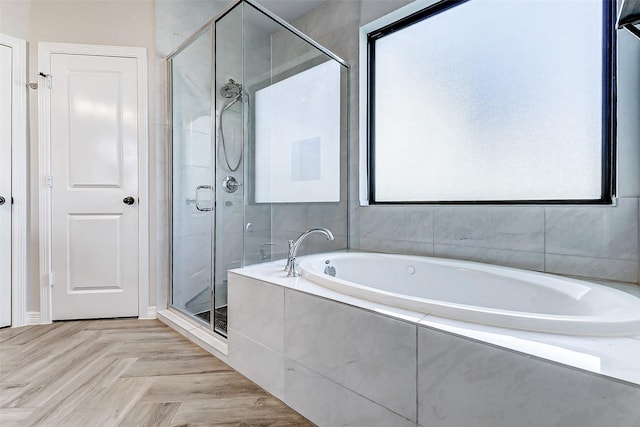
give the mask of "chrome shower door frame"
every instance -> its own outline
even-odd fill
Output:
[[[195,32],[166,58],[167,68],[167,91],[166,95],[167,103],[165,113],[169,123],[169,144],[171,148],[168,152],[168,161],[169,167],[167,183],[169,184],[169,197],[170,201],[168,219],[170,225],[168,237],[169,243],[169,285],[167,291],[167,305],[206,326],[213,331],[213,322],[208,322],[191,313],[178,307],[173,304],[174,280],[174,235],[173,224],[174,218],[173,205],[174,195],[173,190],[174,170],[173,166],[174,128],[174,85],[173,81],[174,71],[173,61],[177,56],[207,32],[211,31],[211,54],[213,59],[215,52],[215,41],[214,20],[212,19]],[[194,201],[197,210],[211,212],[212,232],[211,240],[212,254],[214,254],[215,244],[215,203],[215,186],[212,179],[208,185],[199,185],[196,189]],[[212,205],[210,209],[199,209],[198,191],[206,187],[211,190]],[[209,114],[211,122],[211,145],[215,148],[215,105],[212,101]],[[213,280],[213,257],[210,262],[212,279],[209,284],[210,296],[210,316],[213,312],[214,291]],[[215,150],[212,150],[213,154],[211,161],[212,167],[212,177],[215,177]],[[214,82],[214,63],[212,58],[211,69],[211,81]],[[209,96],[213,99],[215,86],[213,83]]]

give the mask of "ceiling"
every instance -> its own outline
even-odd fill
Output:
[[[328,0],[256,0],[256,2],[263,6],[281,18],[288,22],[292,22],[314,9],[325,3]]]

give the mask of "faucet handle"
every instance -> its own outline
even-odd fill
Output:
[[[294,245],[294,241],[290,239],[289,241],[288,239],[288,251],[287,262],[284,269],[285,272],[290,272],[294,261],[293,252]]]
[[[290,258],[291,262],[290,263],[290,267],[288,271],[287,277],[299,277],[300,275],[301,274],[297,271],[296,262],[296,258],[295,256]]]

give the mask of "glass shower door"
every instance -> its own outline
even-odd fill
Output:
[[[171,59],[172,99],[172,288],[172,306],[206,323],[210,323],[212,270],[213,216],[213,192],[212,185],[213,169],[211,104],[212,56],[212,36],[210,28],[196,37]]]
[[[248,113],[249,98],[244,87],[242,52],[243,30],[243,5],[239,4],[215,22],[215,88],[214,92],[216,119],[215,194],[216,206],[215,229],[216,238],[214,254],[214,312],[213,325],[214,331],[226,336],[227,330],[227,270],[243,266],[243,248],[245,179],[245,118]]]

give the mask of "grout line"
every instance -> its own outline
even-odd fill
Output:
[[[415,387],[416,395],[415,393],[416,403],[416,408],[415,412],[416,416],[416,424],[418,427],[420,421],[419,406],[419,384],[418,380],[419,376],[419,365],[420,367],[419,358],[419,324],[416,324],[415,332],[416,354],[416,374]]]
[[[546,264],[547,258],[546,259],[547,253],[547,208],[546,206],[543,210],[543,272],[548,272],[547,269],[547,262]]]

